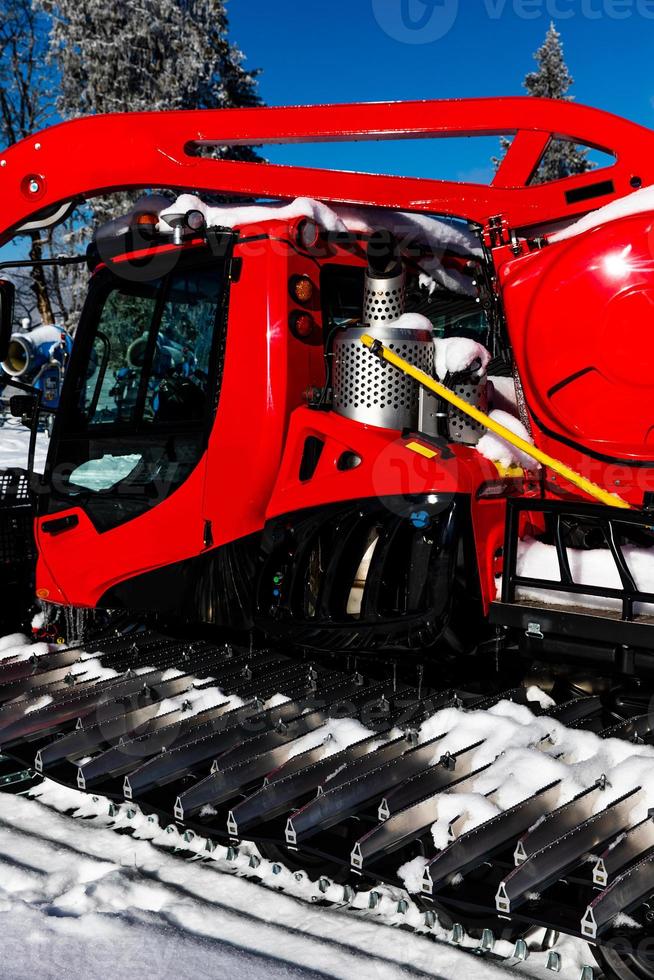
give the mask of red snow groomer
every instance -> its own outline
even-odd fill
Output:
[[[55,223],[81,200],[116,189],[170,188],[170,194],[141,197],[130,211],[99,230],[85,258],[91,277],[42,478],[32,478],[42,628],[50,640],[59,622],[64,643],[0,651],[0,739],[9,783],[16,766],[158,815],[214,847],[254,842],[262,856],[351,897],[357,888],[406,887],[430,924],[437,913],[460,942],[467,929],[490,956],[499,935],[512,939],[518,959],[539,943],[552,970],[562,966],[555,939],[562,932],[590,941],[607,976],[654,977],[651,943],[654,891],[651,698],[654,687],[654,432],[650,333],[654,327],[654,133],[581,105],[527,99],[496,100],[108,116],[60,125],[6,151],[1,161],[5,239],[23,228]],[[216,160],[202,154],[210,146],[511,134],[514,139],[490,186]],[[557,139],[610,153],[612,165],[545,184],[538,181],[539,167]],[[36,428],[41,407],[28,389],[11,408]],[[3,336],[11,331],[12,286],[1,284]],[[5,511],[7,536],[17,519]]]

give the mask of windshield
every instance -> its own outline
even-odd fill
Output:
[[[80,405],[81,420],[85,426],[123,424],[136,428],[144,424],[201,420],[205,413],[213,332],[223,287],[222,278],[213,267],[182,270],[165,279],[145,284],[121,283],[109,289],[99,312],[92,348],[89,375],[81,394]]]
[[[47,479],[50,491],[48,513],[77,502],[102,529],[133,517],[171,493],[186,479],[202,457],[216,400],[225,316],[226,260],[183,256],[173,271],[156,279],[135,283],[104,269],[94,277],[79,329],[60,416],[55,431]]]

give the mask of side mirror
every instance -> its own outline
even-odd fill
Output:
[[[28,394],[26,395],[15,395],[9,398],[9,407],[10,415],[17,418],[31,420],[36,407],[37,399],[35,395]]]
[[[0,280],[0,363],[6,360],[8,353],[10,341],[12,334],[15,298],[15,288],[14,284],[7,280]]]

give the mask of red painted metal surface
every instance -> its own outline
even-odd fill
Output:
[[[644,492],[654,491],[654,375],[649,358],[654,310],[654,216],[650,213],[622,218],[534,253],[509,260],[499,266],[501,288],[511,341],[538,444],[608,489],[620,491],[634,503],[641,504]]]
[[[513,98],[131,114],[90,117],[58,125],[12,147],[0,156],[0,191],[3,207],[1,241],[35,214],[69,200],[121,188],[161,186],[217,190],[283,198],[301,196],[463,216],[484,225],[491,216],[503,213],[513,227],[525,227],[575,216],[633,191],[632,178],[644,186],[654,183],[654,132],[610,114],[572,103],[527,98]],[[517,135],[492,186],[475,184],[207,159],[194,154],[198,146],[274,145],[284,143],[490,136],[497,134]],[[543,185],[528,185],[550,138],[565,138],[615,154],[614,166]],[[614,186],[598,196],[586,198],[583,190],[608,179]]]
[[[365,426],[332,413],[312,411],[303,406],[306,387],[324,384],[323,344],[307,344],[294,338],[288,327],[289,311],[295,308],[287,286],[292,275],[309,275],[318,286],[319,272],[314,261],[283,242],[294,237],[296,225],[270,221],[264,227],[275,242],[247,242],[248,228],[242,228],[244,242],[236,246],[235,256],[247,255],[239,280],[231,288],[225,364],[217,416],[204,457],[189,479],[174,493],[147,512],[115,528],[99,533],[81,507],[73,507],[56,515],[77,514],[78,525],[55,538],[40,531],[46,517],[36,521],[40,557],[37,586],[40,597],[81,607],[96,605],[107,589],[138,574],[201,555],[206,549],[202,534],[206,521],[211,521],[214,548],[261,531],[267,519],[303,509],[357,499],[428,494],[473,493],[480,483],[497,478],[496,468],[468,447],[453,447],[454,458],[429,460],[407,449],[400,432]],[[310,483],[300,480],[300,461],[308,435],[317,435],[326,443],[316,472]],[[364,254],[336,248],[326,262],[364,266]],[[349,472],[338,469],[338,461],[343,452],[357,453],[363,464]],[[483,572],[483,593],[488,602],[494,598],[492,579]],[[322,330],[320,303],[312,312]],[[488,522],[479,524],[486,539]]]
[[[94,605],[104,592],[118,582],[145,571],[196,556],[204,550],[203,533],[205,521],[212,521],[216,547],[261,530],[279,467],[290,413],[301,404],[307,385],[323,383],[324,371],[322,349],[296,341],[288,328],[290,300],[288,289],[289,276],[302,272],[316,273],[314,263],[282,243],[245,243],[236,246],[235,257],[247,256],[239,282],[231,285],[226,354],[218,414],[205,455],[191,476],[177,491],[139,517],[101,534],[79,507],[70,510],[81,518],[78,526],[55,539],[39,530],[44,519],[37,521],[37,538],[42,561],[38,579],[38,589],[51,589],[54,581],[62,588],[68,602],[80,606]],[[271,236],[289,237],[289,225],[268,221],[265,228]]]

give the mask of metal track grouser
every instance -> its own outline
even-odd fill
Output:
[[[654,133],[584,106],[528,98],[94,117],[52,128],[2,154],[3,238],[60,222],[82,200],[119,189],[165,188],[98,230],[85,257],[49,261],[88,264],[88,295],[65,367],[65,383],[55,412],[21,376],[11,351],[13,285],[0,281],[0,352],[18,388],[10,410],[32,427],[29,474],[7,471],[0,486],[4,632],[25,628],[39,599],[34,644],[15,634],[0,642],[0,742],[5,788],[20,791],[44,778],[150,813],[213,846],[252,843],[277,866],[375,897],[381,884],[405,890],[430,924],[438,917],[459,941],[468,933],[487,951],[503,936],[521,959],[536,928],[557,971],[556,936],[567,934],[588,941],[607,977],[654,977],[654,660],[654,464],[650,352],[653,290]],[[216,160],[206,149],[296,142],[495,135],[514,137],[491,186]],[[539,180],[541,163],[558,139],[610,153],[611,165],[549,183]],[[53,416],[45,473],[33,474],[34,444],[43,411]],[[30,502],[38,560],[34,576]]]

